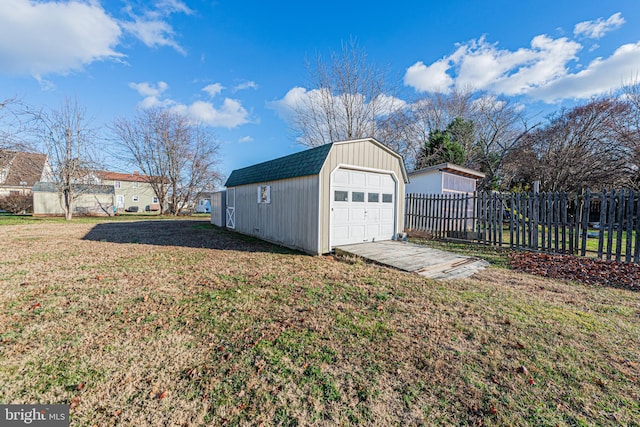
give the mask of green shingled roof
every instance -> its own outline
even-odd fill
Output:
[[[261,182],[272,181],[303,176],[314,175],[319,173],[332,146],[332,142],[324,145],[286,156],[258,164],[233,171],[225,184],[226,187],[232,187]]]

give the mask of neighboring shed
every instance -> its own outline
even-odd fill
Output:
[[[106,216],[114,215],[114,188],[110,185],[91,185],[77,184],[74,191],[78,194],[77,198],[73,204],[73,215]],[[64,215],[64,211],[62,207],[60,195],[53,183],[45,182],[37,182],[33,188],[33,213],[35,216],[42,215],[53,216]]]
[[[442,163],[409,173],[410,182],[406,186],[406,194],[467,194],[475,192],[477,187],[477,181],[484,178],[485,174],[479,171],[450,163]]]
[[[224,227],[226,223],[226,192],[225,190],[211,193],[211,223],[219,227]]]
[[[226,226],[239,232],[314,254],[328,253],[336,246],[361,242],[393,239],[403,230],[404,204],[404,187],[408,177],[401,156],[374,139],[360,139],[331,143],[273,160],[233,171],[226,183]]]

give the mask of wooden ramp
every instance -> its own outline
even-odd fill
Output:
[[[479,270],[485,268],[489,265],[487,261],[448,252],[406,242],[390,241],[382,241],[378,242],[370,242],[340,246],[335,248],[336,255],[354,255],[387,266],[393,267],[404,271],[413,272],[432,279],[455,279],[469,277]]]

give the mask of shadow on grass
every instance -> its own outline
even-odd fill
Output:
[[[97,224],[84,236],[83,240],[130,244],[143,244],[163,246],[172,246],[253,252],[262,252],[300,254],[296,251],[224,229],[203,221],[191,220],[151,220],[145,221],[110,222]]]

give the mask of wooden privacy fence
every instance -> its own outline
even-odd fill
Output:
[[[460,239],[498,246],[549,252],[596,256],[602,259],[640,263],[640,195],[631,190],[622,189],[592,193],[588,190],[579,195],[555,192],[543,193],[485,193],[450,195],[409,194],[406,198],[405,217],[405,227],[410,231],[428,232],[435,239]]]

